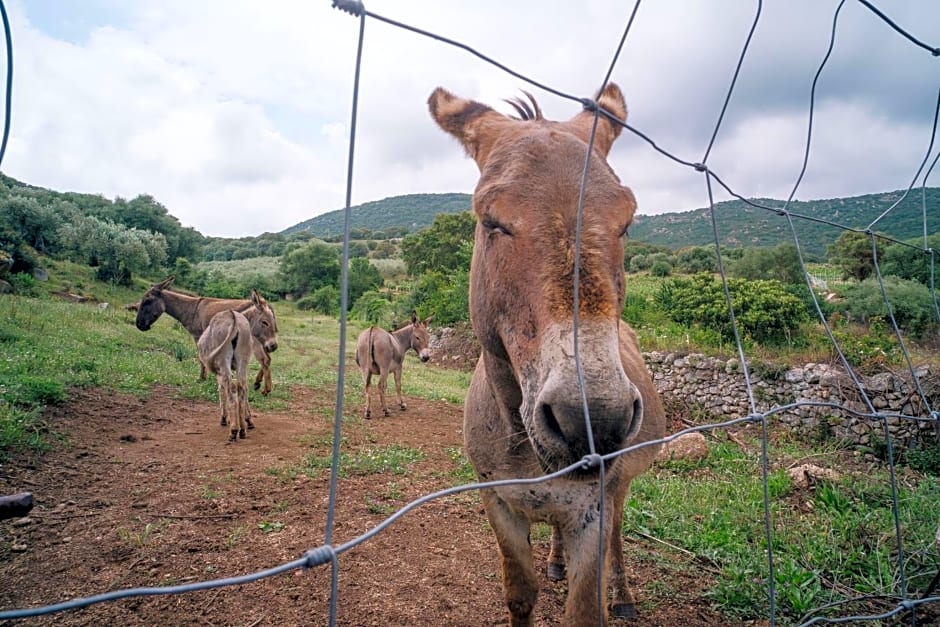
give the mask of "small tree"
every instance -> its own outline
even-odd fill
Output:
[[[367,259],[359,257],[351,260],[348,275],[348,302],[350,308],[361,295],[368,291],[376,291],[380,289],[384,282],[379,270],[374,266]]]
[[[314,241],[307,244],[292,248],[281,257],[279,274],[285,288],[288,292],[299,298],[326,285],[337,285],[340,274],[340,264],[337,249],[321,241]]]
[[[428,271],[446,272],[460,268],[469,266],[476,220],[473,214],[469,211],[452,214],[437,214],[432,225],[416,234],[407,236],[402,240],[401,247],[402,257],[406,264],[409,274],[416,276]]]
[[[845,277],[863,281],[874,273],[874,265],[872,239],[868,234],[851,231],[844,231],[828,249],[830,262],[840,267]],[[879,239],[875,237],[875,244],[879,259],[883,251],[883,245]]]

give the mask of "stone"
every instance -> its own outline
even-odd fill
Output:
[[[705,459],[708,455],[709,451],[706,439],[701,433],[697,432],[682,434],[675,439],[665,443],[662,448],[657,457],[657,461],[675,461],[679,460],[690,461],[699,461]]]

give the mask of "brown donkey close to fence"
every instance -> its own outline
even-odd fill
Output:
[[[246,429],[253,426],[249,417],[247,372],[252,350],[252,337],[250,325],[246,317],[236,310],[225,310],[214,315],[197,341],[199,359],[204,368],[215,375],[217,379],[221,418],[220,425],[225,426],[231,417],[231,425],[229,442],[234,443],[237,439],[246,437]]]
[[[366,408],[364,414],[365,418],[371,418],[371,378],[373,374],[379,375],[378,389],[380,401],[384,416],[390,416],[386,401],[387,381],[389,373],[393,373],[399,406],[402,411],[407,409],[401,394],[401,377],[404,358],[409,349],[413,349],[423,362],[427,362],[430,356],[428,348],[429,338],[427,327],[433,316],[419,321],[416,312],[412,312],[411,323],[391,333],[378,327],[371,327],[361,332],[358,337],[355,359],[362,372],[365,388]]]
[[[270,369],[271,359],[270,354],[278,348],[276,315],[266,300],[254,290],[249,300],[211,298],[192,296],[169,289],[175,277],[170,277],[152,286],[143,296],[137,306],[136,327],[142,331],[147,331],[164,312],[179,321],[197,342],[215,314],[221,311],[237,310],[249,320],[252,335],[251,350],[262,367],[253,383],[256,391],[264,380],[263,396],[269,394],[272,388],[272,382]],[[206,367],[201,364],[200,379],[206,378]]]
[[[465,449],[481,481],[538,477],[564,468],[592,454],[605,455],[634,444],[662,438],[665,422],[663,406],[640,353],[635,333],[620,319],[624,298],[624,239],[636,207],[632,192],[621,183],[605,159],[621,128],[601,116],[590,156],[587,148],[595,114],[584,111],[564,123],[544,119],[536,102],[511,101],[520,118],[506,117],[483,104],[460,98],[438,87],[427,101],[432,117],[443,130],[457,138],[481,171],[471,204],[477,219],[470,280],[470,319],[483,348],[465,402]],[[570,626],[607,624],[609,609],[597,595],[613,588],[611,609],[618,616],[635,616],[635,602],[626,584],[620,532],[623,506],[632,479],[649,467],[659,447],[653,444],[606,462],[602,487],[598,464],[586,464],[572,474],[536,484],[481,489],[482,501],[501,553],[505,597],[512,625],[531,625],[538,587],[528,535],[532,522],[543,521],[554,527],[549,577],[567,576],[568,590],[563,624]],[[574,281],[579,195],[584,164],[590,158],[580,236],[578,324],[574,321]],[[610,83],[598,97],[598,104],[623,121],[627,115],[621,89]],[[599,541],[606,561],[598,582]],[[598,507],[602,489],[604,495],[603,512]]]

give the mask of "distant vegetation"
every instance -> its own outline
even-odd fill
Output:
[[[445,193],[441,194],[413,194],[391,197],[350,207],[350,219],[351,239],[385,239],[399,237],[429,226],[437,214],[444,213],[457,213],[467,211],[471,208],[471,195],[464,193]],[[342,238],[345,209],[339,209],[315,217],[283,230],[284,235],[306,232],[320,239]]]
[[[748,349],[782,356],[787,351],[806,351],[828,359],[829,337],[822,332],[816,304],[842,339],[853,362],[873,368],[896,362],[902,352],[890,325],[892,316],[910,341],[927,342],[937,334],[937,305],[929,286],[932,274],[929,250],[940,250],[940,232],[932,232],[925,248],[919,190],[878,221],[875,229],[906,244],[802,220],[796,222],[802,248],[798,251],[781,216],[735,202],[716,205],[722,237],[721,258],[742,339]],[[39,284],[58,261],[92,268],[94,278],[115,285],[135,286],[173,274],[177,286],[208,297],[244,297],[254,288],[271,300],[294,299],[300,308],[337,317],[341,307],[342,244],[339,238],[342,211],[322,215],[281,232],[241,238],[207,238],[185,227],[151,196],[142,195],[130,201],[46,190],[1,177],[0,184],[0,288],[27,294],[44,292]],[[414,194],[353,206],[346,302],[349,314],[364,323],[393,326],[407,319],[413,309],[443,325],[468,322],[469,269],[475,226],[467,194]],[[647,347],[683,341],[688,349],[727,351],[734,341],[707,211],[639,217],[625,245],[624,266],[629,287],[622,316],[637,327]],[[790,205],[790,211],[863,227],[878,219],[902,194],[892,193]],[[810,276],[817,297],[814,303],[798,253],[822,276]],[[930,188],[923,194],[931,208],[940,202],[940,188]],[[877,273],[883,275],[892,310],[886,308]],[[640,284],[652,285],[646,293],[635,289]],[[874,266],[873,245],[880,266]]]

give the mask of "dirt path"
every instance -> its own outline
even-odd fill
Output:
[[[329,493],[328,469],[303,474],[310,458],[329,455],[334,390],[296,387],[287,411],[255,413],[256,428],[239,444],[226,446],[227,430],[219,426],[216,404],[180,399],[172,388],[158,388],[147,400],[95,390],[74,390],[69,402],[48,412],[49,427],[66,439],[51,452],[0,466],[0,494],[31,490],[37,503],[29,518],[0,522],[0,609],[43,605],[130,587],[171,585],[246,574],[298,559],[305,550],[323,545]],[[439,499],[418,508],[380,534],[339,557],[339,625],[422,625],[480,626],[506,624],[496,548],[475,492]],[[333,545],[341,544],[374,527],[404,504],[420,496],[460,483],[461,407],[447,403],[408,399],[409,411],[369,422],[352,418],[344,430],[343,450],[353,456],[395,445],[425,454],[402,474],[388,472],[354,475],[340,480]],[[171,596],[136,597],[16,623],[70,625],[323,625],[329,617],[330,567],[324,566],[304,571],[297,570],[251,584]],[[641,597],[643,618],[632,625],[732,625],[709,609],[700,592],[703,583],[677,567],[687,558],[628,540],[631,581]],[[538,625],[560,625],[565,586],[544,580],[536,611]],[[548,539],[533,535],[539,569],[544,571]]]

